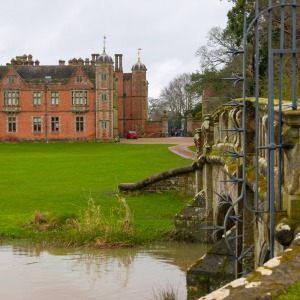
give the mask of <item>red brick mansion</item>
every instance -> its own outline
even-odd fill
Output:
[[[131,73],[123,73],[122,60],[122,54],[115,54],[115,62],[105,51],[105,46],[102,54],[92,54],[91,59],[72,59],[66,64],[61,59],[57,65],[40,65],[38,60],[33,60],[32,55],[17,57],[5,66],[0,66],[0,91],[1,95],[0,124],[0,141],[37,140],[43,141],[60,140],[83,140],[112,141],[118,136],[124,136],[128,130],[136,130],[141,136],[144,132],[147,114],[148,83],[146,77],[146,68],[139,57],[137,63],[133,65]]]

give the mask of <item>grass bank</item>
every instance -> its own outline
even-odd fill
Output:
[[[82,216],[87,212],[91,213],[89,205],[89,199],[93,200],[95,208],[101,210],[100,218],[106,218],[107,222],[119,222],[119,226],[125,219],[126,211],[118,196],[117,185],[122,182],[134,182],[145,178],[155,173],[190,164],[190,161],[180,157],[169,151],[167,145],[139,145],[88,143],[75,143],[31,144],[21,143],[19,144],[0,144],[0,213],[0,236],[4,238],[14,238],[21,239],[26,238],[47,241],[51,243],[74,244],[94,243],[97,239],[97,235],[79,233],[79,220],[83,221]],[[167,232],[173,231],[173,216],[185,205],[186,197],[177,193],[155,194],[148,194],[142,195],[137,193],[125,197],[125,202],[130,212],[134,233],[129,236],[118,234],[109,242],[129,242],[135,244],[158,240]]]

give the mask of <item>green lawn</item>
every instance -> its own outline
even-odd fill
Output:
[[[295,300],[299,299],[300,295],[300,282],[298,282],[296,283],[290,287],[279,296],[278,297],[274,297],[274,299],[279,300]]]
[[[168,145],[143,145],[100,143],[63,143],[39,144],[21,143],[19,144],[0,144],[0,235],[6,237],[24,238],[32,236],[32,231],[23,225],[31,223],[35,211],[48,212],[49,216],[59,218],[65,218],[79,214],[79,210],[87,206],[88,197],[92,197],[97,205],[101,206],[104,212],[109,213],[112,207],[118,205],[117,188],[118,184],[124,182],[135,182],[159,172],[190,164],[190,160],[179,157],[168,150]],[[185,200],[175,193],[152,194],[125,196],[127,201],[134,216],[134,222],[137,234],[144,236],[141,240],[152,239],[166,231],[170,231],[173,226],[173,217],[184,205]]]

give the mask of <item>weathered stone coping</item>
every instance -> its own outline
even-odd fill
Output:
[[[118,187],[120,191],[134,191],[139,190],[147,186],[159,181],[163,180],[180,175],[182,175],[193,172],[197,169],[197,166],[198,165],[194,164],[190,166],[186,166],[167,171],[162,172],[151,176],[141,181],[134,183],[122,183],[118,185]]]
[[[289,287],[298,281],[300,281],[300,232],[294,240],[291,246],[282,253],[282,255],[275,257],[246,276],[233,281],[219,289],[199,299],[206,300],[211,300],[216,299],[220,300],[225,299],[227,300],[232,299],[236,300],[253,299],[270,299],[281,294]]]
[[[171,170],[158,173],[138,182],[134,183],[120,183],[117,188],[121,191],[133,191],[140,190],[147,186],[159,181],[186,174],[194,172],[196,170],[201,170],[206,163],[212,164],[225,165],[225,161],[222,157],[218,156],[210,155],[208,156],[202,155],[198,160],[191,165],[178,168]]]

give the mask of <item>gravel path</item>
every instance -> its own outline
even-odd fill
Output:
[[[165,138],[146,138],[130,139],[126,139],[122,138],[121,137],[120,142],[126,144],[168,144],[172,145],[173,144],[174,146],[169,147],[169,150],[176,154],[188,159],[195,160],[196,156],[196,153],[188,149],[188,146],[190,146],[194,145],[194,138],[192,137],[167,137]]]

